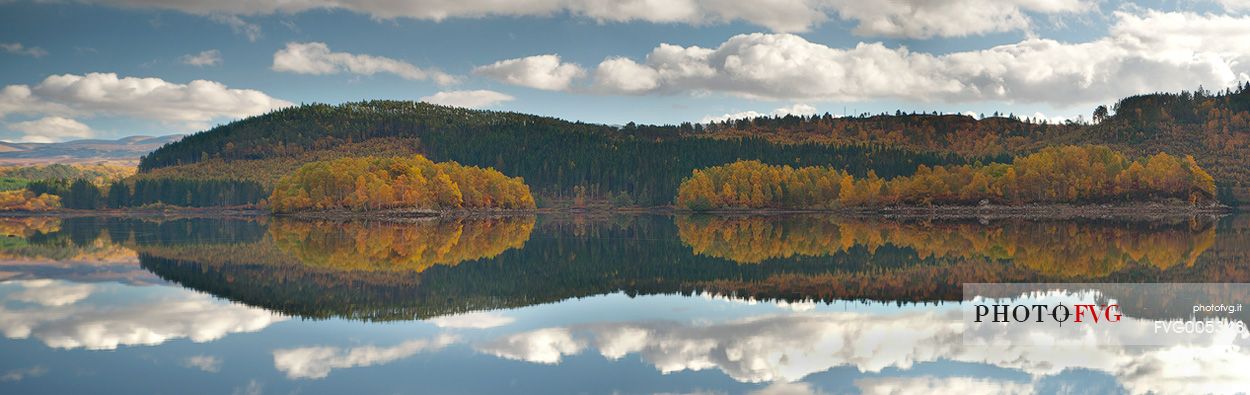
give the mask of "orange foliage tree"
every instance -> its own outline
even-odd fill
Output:
[[[755,161],[742,161],[696,171],[680,185],[677,198],[678,206],[695,210],[716,209],[768,208],[819,209],[907,204],[915,205],[944,204],[976,204],[982,201],[1003,204],[1128,202],[1173,200],[1197,204],[1213,202],[1216,195],[1214,179],[1189,156],[1179,157],[1161,153],[1134,161],[1104,146],[1063,146],[1046,148],[1036,153],[1016,158],[1013,163],[970,166],[935,167],[919,166],[913,175],[885,180],[870,172],[867,177],[856,178],[842,170],[826,167],[804,167],[774,166]]]
[[[47,194],[36,194],[27,190],[0,191],[0,211],[48,211],[62,207],[58,196]]]
[[[435,163],[417,154],[410,157],[353,157],[308,163],[279,181],[272,194],[269,203],[276,213],[306,210],[346,209],[357,211],[396,208],[447,209],[528,209],[536,207],[529,188],[519,177],[508,177],[493,169],[464,166],[454,162]]]

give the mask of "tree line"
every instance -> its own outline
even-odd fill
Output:
[[[1214,180],[1191,156],[1180,158],[1163,153],[1134,160],[1103,146],[1065,146],[1047,148],[1035,153],[1017,158],[1010,164],[939,166],[919,166],[913,175],[886,179],[871,173],[866,177],[856,177],[842,170],[830,167],[799,167],[768,165],[758,161],[742,161],[695,171],[680,185],[676,203],[681,207],[694,210],[762,208],[829,209],[866,206],[947,204],[970,205],[984,202],[1015,205],[1037,203],[1114,203],[1169,200],[1200,204],[1214,202],[1216,191]]]
[[[153,205],[167,205],[185,207],[246,206],[260,203],[267,195],[267,188],[257,182],[246,180],[133,177],[115,181],[103,187],[84,179],[57,179],[30,182],[25,191],[34,196],[55,196],[61,208],[91,210],[95,209],[139,207]]]

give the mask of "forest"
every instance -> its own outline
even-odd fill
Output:
[[[1057,123],[1000,113],[982,114],[978,116],[926,113],[861,114],[847,117],[836,117],[829,115],[768,117],[720,122],[704,126],[704,134],[721,138],[763,137],[771,141],[788,142],[807,142],[833,145],[852,144],[878,144],[894,147],[977,156],[1024,155],[1050,146],[1071,145],[1104,145],[1122,153],[1138,157],[1163,152],[1176,156],[1190,155],[1215,177],[1219,199],[1225,204],[1234,205],[1250,201],[1250,128],[1250,82],[1215,93],[1200,87],[1192,91],[1152,93],[1126,97],[1110,106],[1098,106],[1082,119]]]
[[[1104,203],[1180,201],[1190,204],[1209,204],[1214,202],[1216,191],[1214,180],[1190,155],[1180,158],[1163,153],[1133,160],[1104,146],[1064,146],[1046,148],[1035,153],[1016,158],[1011,164],[939,166],[919,166],[913,175],[882,179],[872,172],[866,177],[857,177],[834,167],[798,167],[768,165],[758,161],[742,161],[695,171],[681,184],[677,197],[677,206],[691,210],[780,208],[787,209],[833,209],[845,207],[946,204],[950,205],[1005,204]]]
[[[99,197],[81,196],[88,192],[86,186],[98,192],[99,187],[135,174],[135,168],[109,163],[94,163],[92,164],[56,164],[36,166],[8,166],[0,167],[0,211],[48,211],[63,207],[67,200],[70,205],[81,204],[85,207],[95,208],[103,205],[95,203]],[[70,196],[71,187],[81,183],[75,191],[81,195]]]
[[[293,173],[279,180],[269,200],[270,208],[279,213],[309,210],[346,209],[356,211],[396,208],[439,209],[531,209],[536,207],[529,188],[522,179],[509,177],[493,169],[461,165],[455,162],[436,163],[420,155],[405,157],[352,157],[306,164]]]
[[[468,166],[490,167],[509,175],[523,177],[538,201],[614,200],[619,205],[671,205],[680,181],[694,169],[750,158],[777,164],[804,165],[837,165],[859,176],[871,170],[883,176],[905,175],[921,163],[930,166],[1008,160],[1009,156],[971,158],[951,153],[937,153],[875,144],[831,145],[818,143],[786,144],[759,138],[720,139],[700,135],[703,125],[653,126],[625,125],[618,128],[515,113],[473,110],[402,101],[371,101],[333,106],[316,104],[289,108],[227,124],[188,137],[152,152],[140,162],[140,177],[178,178],[222,177],[253,180],[272,188],[278,175],[289,174],[304,163],[362,155],[393,156],[422,155],[434,161],[455,161]]]
[[[542,206],[577,200],[609,200],[618,205],[671,205],[679,184],[692,170],[744,160],[756,160],[770,165],[831,166],[850,172],[854,177],[867,177],[869,169],[885,179],[910,174],[922,164],[929,168],[978,163],[1009,163],[1013,157],[1034,153],[1046,147],[1068,145],[1105,145],[1128,156],[1141,157],[1163,152],[1180,158],[1189,155],[1215,178],[1218,199],[1231,205],[1250,197],[1250,129],[1250,84],[1219,92],[1200,89],[1190,92],[1149,94],[1124,98],[1110,107],[1095,108],[1088,120],[1055,123],[1008,114],[982,114],[979,119],[964,115],[921,113],[865,114],[836,117],[830,114],[773,116],[703,124],[655,125],[599,125],[510,112],[473,110],[402,101],[372,101],[334,105],[311,104],[285,109],[219,126],[153,151],[141,161],[140,170],[144,176],[167,178],[223,178],[253,180],[271,189],[277,178],[308,162],[377,152],[379,156],[422,154],[433,160],[492,167],[504,173],[525,178]]]

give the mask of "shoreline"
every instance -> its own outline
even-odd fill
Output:
[[[979,205],[975,206],[953,205],[923,207],[919,206],[855,207],[821,210],[779,209],[729,209],[698,211],[676,208],[674,212],[687,213],[693,215],[705,214],[712,215],[774,215],[797,214],[824,214],[863,218],[870,217],[893,219],[997,219],[1020,218],[1059,219],[1145,219],[1202,216],[1219,216],[1243,212],[1242,208],[1218,205],[1212,206],[1171,205],[1153,203],[1124,205],[1104,204],[1074,205],[1068,204],[1025,205],[1018,206],[996,205]]]
[[[1059,219],[1143,219],[1225,215],[1246,212],[1248,207],[1172,205],[1156,204],[1106,205],[1071,205],[1063,204],[1014,206],[998,205],[958,206],[928,206],[853,207],[834,209],[786,209],[780,208],[693,210],[669,206],[643,207],[603,207],[581,208],[564,207],[515,210],[452,210],[398,209],[358,212],[346,210],[335,210],[289,213],[275,213],[265,209],[216,207],[212,208],[166,208],[89,210],[15,211],[0,212],[0,217],[54,217],[63,218],[88,217],[267,217],[333,221],[368,220],[399,222],[423,221],[438,218],[487,218],[543,214],[568,215],[708,215],[727,216],[828,215],[863,218],[872,217],[891,219],[995,219],[1018,218]]]

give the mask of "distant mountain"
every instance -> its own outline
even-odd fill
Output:
[[[166,144],[179,141],[184,135],[169,135],[160,137],[142,136],[132,136],[114,140],[93,139],[72,141],[57,143],[22,143],[0,142],[0,164],[21,164],[66,163],[102,161],[136,161],[142,156]]]

